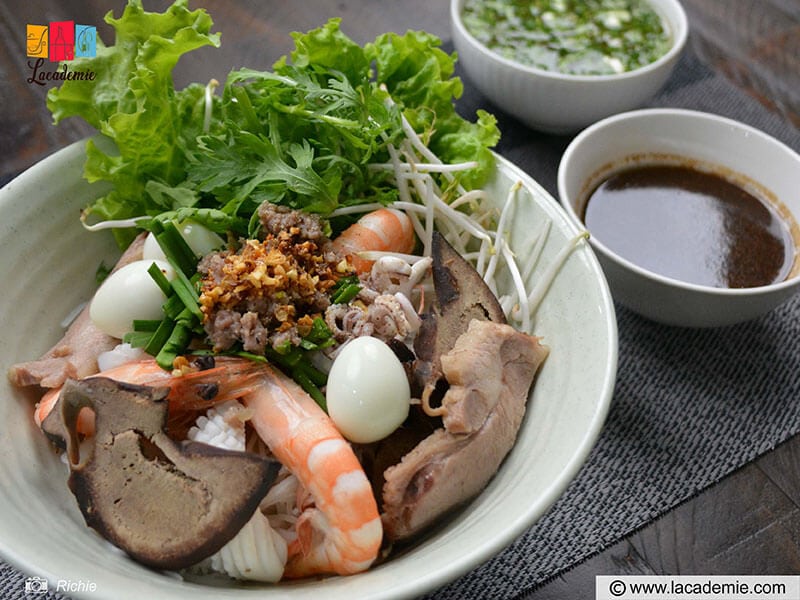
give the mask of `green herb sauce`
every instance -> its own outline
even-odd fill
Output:
[[[655,61],[667,52],[671,44],[671,37],[659,15],[644,0],[466,0],[462,14],[465,27],[477,40],[499,55],[528,66],[575,75],[608,75],[634,70]]]

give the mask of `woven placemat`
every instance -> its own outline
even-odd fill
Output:
[[[429,597],[438,600],[473,598],[512,598],[536,587],[613,544],[800,431],[800,297],[796,297],[763,318],[745,324],[717,329],[688,329],[658,325],[617,305],[619,337],[619,370],[612,406],[606,425],[585,466],[562,497],[545,516],[500,555]],[[670,80],[650,106],[703,110],[739,120],[765,131],[800,152],[800,131],[770,112],[701,61],[690,44]],[[458,107],[465,115],[482,106],[499,115],[504,136],[499,151],[528,172],[556,197],[557,164],[571,138],[541,135],[526,129],[488,105],[469,85]]]
[[[504,552],[462,578],[430,595],[437,600],[475,598],[513,598],[610,546],[800,430],[800,298],[796,298],[765,317],[749,323],[716,330],[681,329],[657,325],[618,306],[619,344],[619,367],[616,391],[606,427],[582,471],[553,508]],[[689,45],[670,81],[651,105],[697,109],[739,119],[770,134],[800,151],[800,131],[773,114],[704,64]],[[469,116],[480,106],[498,115],[503,137],[498,151],[528,172],[555,197],[558,162],[571,137],[542,135],[527,129],[486,102],[465,80],[465,95],[459,102],[459,111]],[[2,598],[25,598],[26,575],[0,562]]]

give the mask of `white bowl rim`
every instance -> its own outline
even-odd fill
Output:
[[[787,145],[759,129],[736,120],[703,111],[673,108],[646,108],[624,112],[599,120],[582,131],[572,140],[563,154],[558,168],[557,185],[561,204],[574,223],[584,227],[566,196],[566,189],[565,173],[567,165],[580,146],[597,131],[627,121],[641,119],[670,117],[682,119],[698,119],[737,129],[775,145],[789,153],[800,163],[800,155]],[[743,288],[723,288],[691,283],[649,271],[614,252],[596,238],[590,237],[591,244],[610,259],[638,275],[661,284],[689,291],[723,297],[755,297],[794,287],[800,284],[800,273],[781,281],[766,285]]]
[[[632,70],[616,74],[596,75],[576,75],[550,71],[527,65],[506,58],[493,51],[480,42],[467,30],[461,18],[461,8],[466,0],[451,0],[450,9],[452,25],[457,28],[464,39],[474,48],[491,60],[506,66],[529,74],[551,79],[569,82],[617,82],[636,77],[658,69],[663,65],[671,62],[681,53],[688,39],[689,28],[687,16],[679,0],[659,0],[672,5],[675,9],[677,16],[676,22],[669,21],[675,30],[674,41],[667,52],[654,61]],[[667,19],[661,12],[657,11],[662,18]],[[648,4],[652,6],[651,0],[645,0]]]

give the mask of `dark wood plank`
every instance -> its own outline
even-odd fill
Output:
[[[800,507],[800,435],[780,447],[777,451],[766,454],[758,460],[758,466],[769,479],[773,483],[798,507]]]
[[[687,0],[683,2],[696,43],[695,48],[700,57],[729,78],[739,87],[747,91],[767,107],[800,127],[800,3],[783,0],[740,0],[734,3],[721,0]]]
[[[800,548],[797,544],[800,521],[798,507],[753,463],[735,473],[709,489],[692,501],[679,507],[632,537],[631,542],[645,561],[659,573],[678,574],[761,574],[795,572],[800,571]]]
[[[800,512],[797,501],[800,497],[800,435],[732,474],[700,494],[629,537],[524,596],[524,600],[553,600],[559,598],[589,598],[594,594],[594,582],[597,575],[639,575],[660,574],[683,575],[754,575],[800,573]]]
[[[594,577],[598,574],[632,574],[799,573],[800,565],[800,437],[797,437],[636,533],[524,597],[533,600],[594,597]],[[392,2],[369,0],[299,0],[289,3],[277,0],[193,1],[191,7],[206,6],[223,36],[220,50],[203,49],[186,57],[177,67],[176,84],[224,78],[230,69],[245,66],[266,68],[292,47],[290,31],[302,31],[321,25],[328,17],[343,17],[343,30],[362,43],[387,30],[424,29],[449,40],[449,4],[447,0]],[[800,125],[800,3],[794,0],[683,0],[704,59],[763,102],[768,108]],[[25,24],[70,19],[96,26],[106,40],[110,30],[102,18],[111,9],[119,17],[123,0],[39,0],[25,3],[0,2],[0,146],[0,176],[19,171],[53,151],[87,135],[90,129],[74,119],[54,128],[44,107],[46,89],[25,82],[29,72],[25,50]],[[160,10],[172,3],[165,0],[145,0],[147,9]]]

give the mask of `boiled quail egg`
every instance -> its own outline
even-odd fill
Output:
[[[376,338],[366,336],[353,339],[342,348],[333,363],[328,377],[326,396],[329,415],[344,437],[356,443],[369,443],[385,438],[401,425],[408,416],[410,403],[410,390],[405,371],[400,361],[386,343]]]
[[[163,318],[162,305],[167,298],[147,271],[154,262],[169,281],[176,277],[175,271],[167,262],[160,260],[137,260],[110,274],[97,291],[91,302],[89,311],[90,319],[102,331],[116,338],[122,338],[124,334],[132,330],[133,320],[154,320]]]

